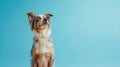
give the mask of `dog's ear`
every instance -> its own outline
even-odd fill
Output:
[[[27,13],[30,24],[33,20],[33,18],[36,16],[33,12],[29,12]]]
[[[48,13],[44,15],[48,18],[49,18],[53,16],[53,14],[50,14]]]

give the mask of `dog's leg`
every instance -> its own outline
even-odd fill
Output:
[[[46,63],[47,67],[53,67],[54,66],[54,62],[52,53],[46,53],[44,54],[47,64]]]
[[[41,60],[39,59],[41,58],[37,59],[37,65],[38,67],[42,67]]]
[[[48,67],[54,67],[54,59],[50,58],[50,60],[48,62]]]
[[[54,67],[54,61],[53,56],[50,52],[49,54],[45,54],[47,55],[48,63],[48,67]]]
[[[48,67],[54,67],[54,60],[50,60],[48,63]]]
[[[38,67],[37,62],[36,60],[32,59],[32,61],[31,66],[34,67]]]

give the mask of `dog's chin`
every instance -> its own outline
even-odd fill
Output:
[[[42,25],[41,24],[38,28],[40,29],[38,30],[43,30],[48,28],[48,25],[46,24]]]
[[[42,25],[44,24],[40,25],[38,25],[34,26],[33,31],[36,35],[40,34],[41,32],[45,32],[46,30],[46,33],[49,29],[49,25],[47,24]]]

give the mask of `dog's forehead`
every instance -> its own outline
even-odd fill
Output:
[[[38,15],[39,17],[43,18],[47,17],[44,15]]]

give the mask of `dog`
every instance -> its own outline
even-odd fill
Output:
[[[51,14],[37,15],[32,12],[28,12],[30,13],[27,13],[29,22],[32,30],[35,35],[33,39],[33,44],[31,52],[32,56],[32,60],[31,65],[33,67],[53,67],[54,65],[54,49],[52,41],[50,36],[51,34],[50,19],[50,17],[54,16]]]

